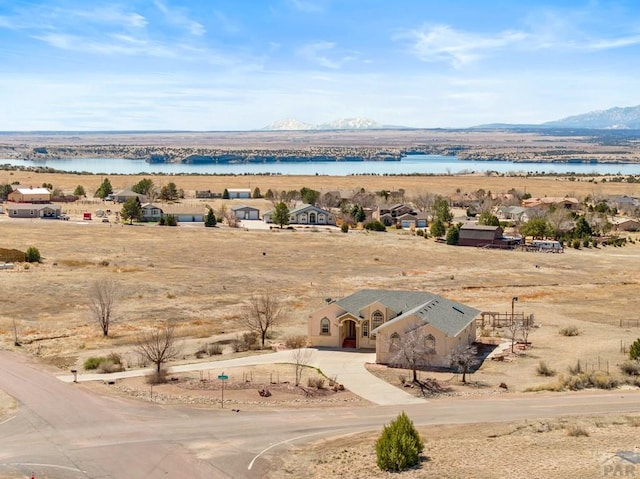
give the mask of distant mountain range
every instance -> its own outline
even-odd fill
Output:
[[[294,119],[279,120],[266,126],[261,130],[274,131],[289,131],[312,130],[358,130],[381,129],[402,129],[405,127],[397,126],[382,125],[373,120],[365,118],[349,118],[345,119],[341,119],[326,123],[316,125],[307,123]]]
[[[633,129],[640,129],[640,105],[631,107],[616,107],[605,110],[599,110],[577,115],[571,116],[561,119],[547,122],[540,124],[511,124],[497,123],[485,125],[481,125],[475,128],[557,128],[590,129],[622,130]]]
[[[497,123],[478,125],[470,129],[547,129],[558,128],[619,130],[640,129],[640,105],[631,107],[616,107],[605,110],[599,110],[538,124],[519,124]],[[373,120],[365,118],[349,118],[332,121],[328,123],[314,124],[307,123],[294,119],[279,120],[261,129],[267,131],[296,131],[329,130],[360,130],[383,129],[409,129],[409,127],[381,124]]]

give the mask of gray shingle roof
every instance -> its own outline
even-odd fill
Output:
[[[336,304],[354,316],[359,317],[362,309],[375,302],[379,302],[396,313],[396,317],[386,322],[374,331],[382,330],[390,324],[401,321],[409,316],[414,316],[433,326],[437,329],[452,337],[457,334],[473,321],[480,311],[476,309],[428,292],[393,290],[380,290],[366,289],[355,293],[336,302]]]

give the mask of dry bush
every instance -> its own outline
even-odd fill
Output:
[[[569,337],[576,336],[580,335],[580,331],[577,326],[569,326],[567,327],[562,328],[559,330],[559,334]]]
[[[159,371],[155,370],[150,374],[146,376],[146,382],[151,385],[164,384],[168,382],[167,375],[167,371],[164,369],[160,369]]]
[[[620,365],[620,368],[623,373],[629,376],[640,376],[640,362],[636,361],[626,361]]]
[[[536,369],[537,374],[543,376],[550,377],[555,375],[556,371],[550,368],[545,361],[540,361]]]
[[[308,338],[303,335],[293,335],[285,337],[285,345],[287,349],[296,349],[305,348],[308,342]]]
[[[206,347],[206,353],[210,356],[223,354],[223,348],[221,344],[217,343],[209,343]]]
[[[312,387],[318,389],[323,389],[325,385],[325,379],[321,377],[309,377],[308,380],[308,387]]]
[[[579,425],[572,425],[567,427],[567,435],[571,437],[589,437],[589,434],[587,430],[583,427]]]

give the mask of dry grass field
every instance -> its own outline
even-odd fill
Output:
[[[399,477],[410,479],[433,477],[445,479],[546,478],[579,479],[605,477],[638,477],[640,465],[628,463],[615,455],[621,451],[640,453],[637,441],[640,416],[619,417],[575,417],[563,419],[528,421],[492,424],[430,426],[417,428],[426,444],[420,466],[400,473],[381,472],[376,465],[375,442],[381,431],[346,436],[318,442],[312,447],[294,451],[282,457],[278,466],[270,477],[274,479],[290,479],[344,477],[346,472],[355,479],[385,479]]]
[[[240,306],[254,293],[268,288],[278,293],[287,308],[286,321],[274,331],[276,342],[291,334],[305,334],[308,314],[323,305],[325,297],[338,298],[362,288],[417,289],[430,291],[485,311],[510,312],[512,297],[517,296],[516,312],[533,313],[538,327],[530,336],[532,347],[506,362],[488,361],[471,376],[472,386],[460,386],[450,373],[440,376],[462,394],[495,393],[498,383],[507,383],[510,394],[554,380],[536,375],[536,365],[542,360],[560,373],[580,360],[587,368],[609,369],[614,374],[625,357],[621,349],[640,336],[640,327],[619,328],[619,320],[640,320],[640,244],[636,241],[625,246],[566,250],[564,255],[452,247],[405,232],[368,233],[356,230],[344,235],[339,230],[263,231],[183,225],[178,227],[132,226],[92,221],[19,220],[0,215],[1,247],[25,250],[30,246],[38,247],[44,262],[0,271],[0,339],[3,347],[12,348],[14,319],[22,349],[65,371],[81,364],[86,357],[115,351],[129,355],[137,332],[172,319],[185,343],[184,356],[187,361],[204,342],[241,333]],[[452,426],[425,429],[428,462],[402,477],[598,477],[603,453],[625,449],[637,436],[637,423],[623,418],[582,419],[590,437],[567,437],[566,420],[535,424]],[[423,191],[445,194],[482,188],[496,192],[525,188],[534,195],[639,194],[635,185],[542,178],[476,177],[178,177],[154,177],[156,184],[171,180],[186,191],[235,187],[291,189],[307,186],[317,189],[405,189],[408,193]],[[279,470],[280,477],[339,477],[334,464],[349,464],[350,471],[360,470],[358,477],[388,477],[371,467],[372,435],[355,440],[351,437],[326,444],[290,457]],[[89,311],[89,287],[99,278],[114,278],[126,293],[118,305],[118,319],[109,338],[103,338]],[[0,171],[0,182],[18,180],[22,184],[39,185],[46,181],[70,191],[80,183],[90,192],[102,181],[99,177]],[[132,185],[140,178],[112,176],[114,188]],[[571,338],[559,334],[560,327],[576,326],[581,333]],[[103,207],[101,202],[74,206],[78,211]],[[513,454],[526,448],[528,454],[514,466]],[[205,200],[185,200],[185,205],[205,205]],[[389,381],[396,382],[399,371],[387,372]]]

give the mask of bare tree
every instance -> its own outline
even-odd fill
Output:
[[[517,340],[518,335],[521,329],[521,324],[512,316],[509,322],[507,323],[506,328],[508,336],[511,340],[511,352],[513,353],[515,352],[514,347]]]
[[[307,348],[299,348],[291,351],[291,357],[295,367],[295,386],[299,386],[302,377],[302,373],[304,369],[308,364],[311,358],[312,350]]]
[[[425,328],[417,327],[408,329],[401,335],[392,335],[389,339],[389,349],[393,354],[389,363],[395,367],[400,367],[412,370],[412,379],[414,383],[418,383],[417,372],[418,368],[429,366],[432,356],[435,354],[434,341],[425,330]]]
[[[457,349],[449,356],[451,367],[456,371],[463,374],[462,382],[466,384],[466,374],[479,362],[476,356],[478,350],[473,346],[468,346],[464,347],[461,347]]]
[[[181,352],[181,348],[177,343],[177,339],[175,335],[175,326],[168,324],[164,327],[155,329],[151,331],[142,333],[137,337],[135,348],[137,353],[143,358],[156,365],[156,373],[160,374],[163,364],[178,357]]]
[[[520,326],[520,330],[524,345],[525,348],[527,348],[529,343],[528,342],[528,338],[533,328],[533,316],[524,319]]]
[[[117,303],[120,298],[121,292],[118,283],[109,279],[99,279],[92,284],[89,292],[90,308],[93,317],[100,327],[105,337],[108,336],[110,327],[116,319],[115,315]]]
[[[551,226],[554,232],[555,237],[557,238],[563,234],[571,230],[574,225],[574,221],[571,217],[570,213],[567,209],[563,208],[556,208],[555,210],[549,213],[546,217],[547,221]]]
[[[243,316],[245,325],[251,332],[255,332],[259,334],[261,338],[261,343],[264,348],[267,332],[281,321],[283,314],[281,300],[268,289],[262,293],[257,295],[253,295],[245,307]]]

